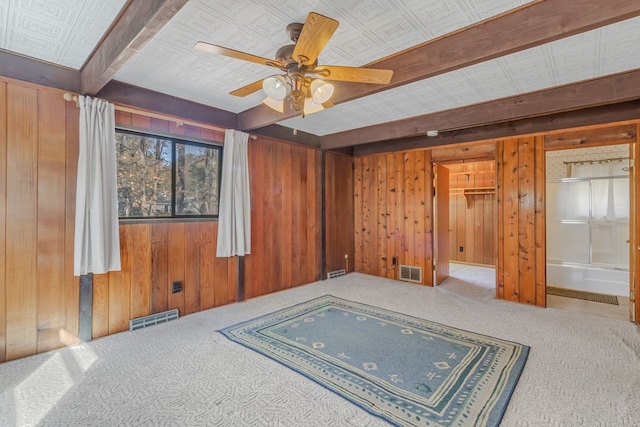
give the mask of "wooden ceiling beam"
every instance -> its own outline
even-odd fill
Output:
[[[173,16],[186,4],[189,0],[132,0],[121,14],[106,36],[92,54],[81,71],[81,90],[83,94],[93,95],[99,92],[115,75],[148,41],[152,39]]]
[[[235,129],[237,117],[235,113],[230,112],[169,95],[111,80],[98,94],[99,97],[113,103],[134,107],[178,118],[182,118],[225,128]]]
[[[360,145],[352,147],[354,156],[363,156],[398,151],[402,151],[442,146],[455,145],[471,142],[476,142],[551,132],[566,129],[573,129],[612,123],[640,120],[640,99],[621,103],[589,108],[560,113],[469,128],[441,133],[436,137],[430,137],[422,136]],[[559,137],[551,138],[554,142],[564,134]]]
[[[537,1],[404,51],[368,65],[372,68],[392,69],[395,73],[389,85],[362,84],[335,82],[335,92],[332,102],[336,104],[360,98],[364,96],[435,76],[547,43],[640,15],[640,3],[636,0],[612,0],[604,2],[600,0],[555,0],[551,1]],[[283,114],[262,105],[239,114],[238,124],[242,130],[251,130],[297,116],[297,112],[286,109]]]
[[[45,62],[23,56],[5,51],[0,50],[0,75],[10,78],[59,89],[75,92],[80,91],[80,75],[79,71]]]
[[[434,129],[442,132],[522,119],[609,104],[613,104],[632,100],[640,99],[640,69],[543,90],[482,103],[433,113],[333,134],[321,137],[322,149],[331,149],[347,146],[352,146],[379,141],[387,141],[426,134],[427,130]]]

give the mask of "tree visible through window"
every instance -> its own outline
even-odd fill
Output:
[[[202,216],[217,217],[221,160],[221,147],[164,137],[119,130],[116,133],[116,148],[118,176],[118,208],[120,218],[174,217]]]

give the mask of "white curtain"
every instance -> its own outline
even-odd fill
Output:
[[[76,276],[92,273],[103,273],[120,270],[120,253],[116,180],[115,123],[114,106],[102,100],[79,96],[78,101],[80,110],[78,172],[77,179],[74,256],[74,272]]]
[[[247,151],[249,135],[240,131],[226,130],[223,151],[222,176],[220,200],[219,205],[219,215],[217,249],[217,257],[241,256],[250,253],[251,245],[251,216],[248,159]]]

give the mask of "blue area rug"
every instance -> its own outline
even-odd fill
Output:
[[[511,342],[450,327],[425,320],[327,295],[292,307],[223,329],[222,333],[230,339],[271,358],[293,369],[378,416],[400,426],[495,426],[499,424],[528,356],[529,347]]]

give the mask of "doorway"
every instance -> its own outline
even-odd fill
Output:
[[[490,281],[495,292],[495,275],[497,236],[497,224],[495,188],[496,176],[496,160],[473,160],[445,162],[437,166],[446,168],[448,172],[447,211],[437,209],[436,224],[440,216],[447,215],[447,229],[437,225],[435,232],[446,239],[448,245],[437,245],[443,250],[448,250],[447,258],[451,276],[468,281],[473,285],[481,277],[489,275],[494,278]],[[438,171],[438,178],[442,174]]]
[[[547,307],[565,309],[625,320],[629,320],[630,187],[629,166],[629,144],[546,152],[546,243]]]
[[[496,175],[495,160],[486,160],[460,163],[448,164],[450,185],[449,194],[449,257],[451,262],[483,266],[496,267],[496,249],[497,237],[495,183]]]

